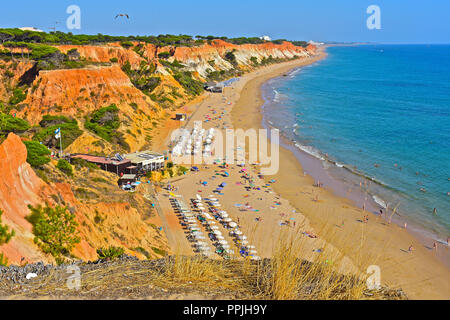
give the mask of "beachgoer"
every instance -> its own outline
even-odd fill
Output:
[[[433,215],[437,215],[437,210],[435,207],[433,210]]]
[[[437,242],[434,242],[433,245],[433,250],[437,251],[437,246],[438,248]]]
[[[413,253],[411,252],[415,249],[414,248],[411,244],[410,247],[408,249],[409,253]]]
[[[404,228],[407,229],[407,223],[405,221],[404,226]]]

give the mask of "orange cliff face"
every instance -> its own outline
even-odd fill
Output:
[[[140,56],[133,50],[128,50],[118,45],[111,44],[111,45],[100,46],[88,45],[64,45],[56,46],[60,51],[66,54],[69,50],[73,49],[77,49],[80,54],[80,56],[94,62],[111,62],[111,59],[115,58],[120,65],[124,65],[128,61],[133,69],[137,69],[142,61],[145,60]]]
[[[0,146],[0,196],[0,209],[4,211],[2,222],[17,232],[9,243],[0,247],[0,252],[4,253],[10,264],[20,264],[23,256],[26,262],[53,262],[53,258],[44,254],[40,250],[33,242],[32,226],[25,218],[30,212],[27,205],[43,205],[47,203],[52,206],[56,204],[54,199],[58,197],[63,200],[66,206],[75,214],[81,241],[73,250],[73,254],[82,260],[95,260],[97,256],[96,249],[113,245],[125,248],[127,253],[132,254],[131,248],[141,247],[152,253],[152,246],[167,250],[167,241],[154,229],[149,227],[147,223],[143,221],[141,213],[127,203],[117,202],[84,204],[74,197],[70,181],[63,183],[47,184],[42,181],[26,161],[27,151],[20,138],[11,132],[7,138]],[[95,217],[99,212],[104,217],[100,227],[95,221]]]
[[[3,211],[2,220],[16,232],[16,235],[12,238],[11,242],[1,247],[0,252],[4,253],[11,263],[19,263],[22,256],[31,261],[37,261],[39,260],[48,261],[48,258],[40,252],[33,242],[32,228],[30,223],[24,219],[29,213],[28,205],[34,205],[39,204],[49,191],[44,182],[38,178],[30,165],[26,162],[27,154],[26,148],[19,137],[10,133],[5,141],[0,146],[0,174],[2,177],[0,180],[0,207]]]
[[[131,81],[118,65],[108,67],[95,67],[83,69],[70,69],[46,71],[40,71],[38,76],[33,83],[33,87],[29,91],[26,99],[23,103],[28,105],[17,114],[27,119],[30,123],[34,124],[38,123],[44,114],[61,114],[76,117],[80,117],[100,107],[114,103],[119,106],[132,103],[136,103],[147,112],[150,114],[155,105],[150,99],[132,85]]]

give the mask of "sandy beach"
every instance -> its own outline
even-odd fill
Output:
[[[379,265],[381,272],[381,282],[393,288],[402,288],[411,299],[450,299],[450,270],[436,258],[436,253],[425,246],[404,229],[357,207],[350,200],[337,196],[325,187],[314,187],[314,179],[305,174],[298,160],[290,149],[280,147],[280,170],[273,176],[258,177],[259,167],[246,165],[244,173],[241,167],[231,165],[222,169],[219,165],[199,166],[200,170],[169,182],[177,189],[176,194],[188,204],[198,195],[209,197],[220,183],[227,182],[222,195],[214,195],[232,219],[240,225],[241,229],[261,257],[270,257],[282,232],[296,235],[303,238],[301,257],[310,260],[318,259],[320,255],[332,257],[339,252],[349,258],[339,262],[340,271],[358,270],[363,273],[370,265]],[[261,85],[269,79],[283,75],[290,70],[316,62],[327,55],[323,52],[316,56],[269,66],[244,75],[230,87],[226,87],[223,94],[208,93],[185,108],[190,114],[189,122],[182,124],[187,128],[192,128],[195,121],[201,121],[203,129],[250,128],[263,128]],[[162,191],[157,196],[168,223],[166,233],[171,232],[172,244],[185,254],[193,253],[175,214],[170,206],[168,192]],[[153,140],[154,149],[167,152],[171,130],[181,126],[179,122],[168,119],[162,130]],[[365,215],[370,215],[368,223],[362,223]],[[411,253],[407,251],[411,244],[415,250]],[[221,229],[229,242],[227,230]],[[449,250],[440,246],[439,250]],[[251,178],[253,187],[248,183]],[[200,184],[206,181],[207,185]]]

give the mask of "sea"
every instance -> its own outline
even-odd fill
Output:
[[[308,66],[299,68],[265,83],[262,88],[265,103],[263,107],[264,125],[278,129],[290,146],[296,150],[299,160],[308,173],[341,195],[356,199],[365,206],[370,204],[374,213],[384,210],[398,223],[408,223],[408,228],[444,243],[450,235],[450,45],[380,45],[338,46],[326,48],[327,58]]]

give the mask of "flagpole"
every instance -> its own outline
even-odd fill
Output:
[[[62,139],[61,128],[59,133],[60,141],[60,157],[62,158],[63,153],[62,146]]]

